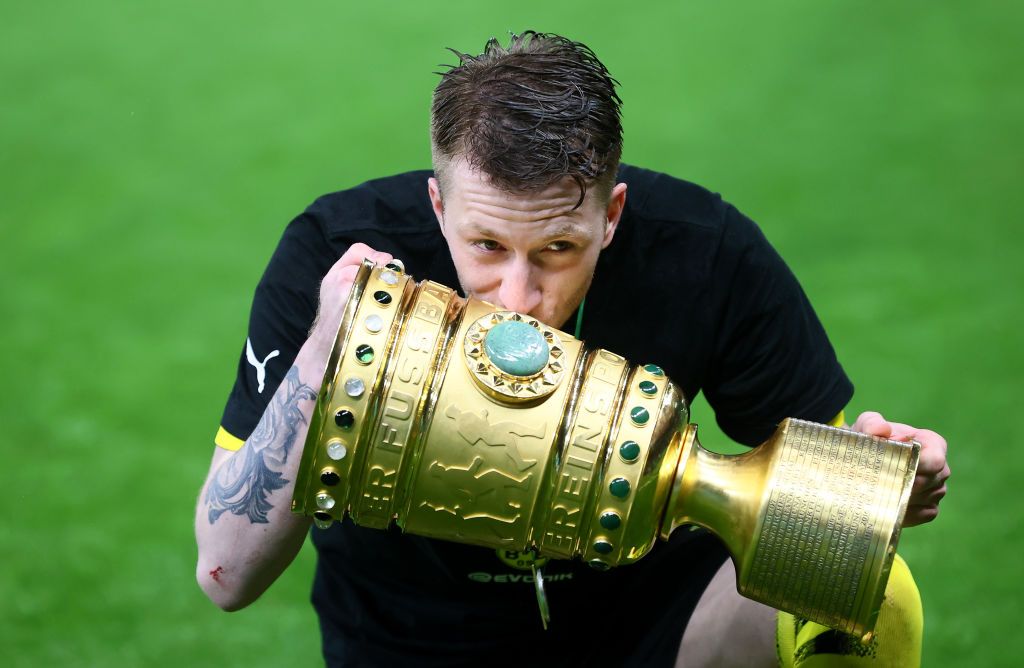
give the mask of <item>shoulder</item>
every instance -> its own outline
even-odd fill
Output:
[[[630,216],[657,223],[691,225],[712,228],[719,228],[730,207],[719,194],[692,182],[666,174],[630,165],[621,165],[619,172],[619,181],[628,184],[627,200]]]
[[[613,245],[617,261],[625,255],[644,260],[645,264],[660,263],[673,268],[671,273],[684,272],[690,280],[707,281],[711,274],[732,269],[738,260],[752,251],[756,253],[771,249],[759,227],[718,193],[692,182],[666,174],[629,165],[620,167],[619,180],[628,185],[626,209]],[[684,257],[687,263],[685,268],[680,265]]]
[[[429,170],[418,170],[366,181],[353,187],[324,195],[318,198],[290,223],[275,254],[280,261],[274,264],[289,270],[304,266],[316,280],[316,285],[333,264],[353,243],[363,243],[378,251],[389,253],[403,261],[408,272],[418,278],[428,278],[454,285],[458,281],[447,257],[446,246],[428,196],[427,181],[434,173]]]
[[[360,242],[395,255],[433,254],[437,227],[427,194],[427,179],[433,174],[428,170],[419,170],[367,181],[351,188],[330,193],[319,197],[287,225],[274,252],[262,282],[276,278],[291,284],[298,277],[306,275],[318,286],[320,280],[330,267],[353,243]]]
[[[432,175],[431,170],[418,170],[370,180],[348,189],[338,191],[320,197],[307,208],[303,214],[319,222],[325,236],[331,238],[342,237],[363,232],[384,232],[389,233],[427,231],[436,225],[427,192],[427,181]]]

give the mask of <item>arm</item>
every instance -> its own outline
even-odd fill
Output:
[[[294,559],[308,532],[309,520],[289,512],[295,479],[310,420],[350,287],[363,257],[380,263],[392,260],[389,254],[379,253],[362,244],[354,244],[330,270],[321,285],[319,312],[308,339],[298,352],[293,365],[271,399],[257,427],[237,453],[217,447],[197,503],[195,524],[198,553],[196,579],[208,597],[225,610],[239,610],[257,599]]]

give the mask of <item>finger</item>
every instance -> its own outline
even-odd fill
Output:
[[[939,507],[936,505],[918,505],[908,505],[903,524],[904,527],[911,527],[933,521],[939,515]]]
[[[913,498],[920,494],[924,494],[930,491],[945,485],[945,481],[936,475],[924,475],[918,474],[915,478],[912,487],[911,493]]]
[[[337,261],[324,278],[322,282],[321,292],[325,286],[333,288],[339,288],[346,291],[353,282],[365,258],[379,265],[388,263],[393,259],[390,254],[372,250],[364,244],[355,244]]]
[[[937,476],[946,471],[946,478],[949,475],[946,454],[947,450],[945,446],[945,441],[936,435],[938,439],[932,438],[920,438],[920,433],[918,441],[921,446],[919,456],[918,469],[918,473],[931,476]]]
[[[359,265],[355,264],[341,265],[339,261],[324,278],[321,287],[321,294],[326,290],[336,291],[341,288],[346,288],[351,285],[354,281],[359,269]]]
[[[924,474],[918,471],[912,486],[912,495],[921,494],[945,486],[950,477],[950,470],[947,464],[938,473],[932,474]]]
[[[351,264],[361,262],[362,258],[377,251],[366,244],[362,243],[353,243],[342,256],[340,261],[342,261],[346,264]]]
[[[928,453],[922,449],[922,453],[919,459],[917,470],[917,475],[933,479],[939,479],[945,472],[945,478],[949,478],[948,464],[943,456],[937,453]]]
[[[936,490],[943,489],[946,487],[946,481],[938,476],[916,476],[911,491],[910,500],[913,503]]]
[[[933,444],[943,452],[944,456],[948,449],[948,444],[944,437],[933,431],[926,429],[917,429],[916,439],[923,444],[926,443]]]
[[[335,282],[339,284],[350,284],[354,281],[359,270],[359,265],[348,265],[340,268],[335,277]]]
[[[378,265],[387,265],[394,257],[390,254],[385,252],[373,251],[364,256],[364,259],[371,261]]]
[[[947,492],[947,488],[945,484],[940,484],[939,486],[916,494],[912,494],[909,500],[909,505],[938,505],[945,496]]]
[[[860,414],[855,422],[853,426],[854,430],[865,434],[887,438],[890,436],[892,429],[891,425],[884,418],[879,412],[868,411]]]
[[[891,432],[888,438],[897,441],[908,442],[918,437],[919,430],[907,424],[892,422],[888,422],[891,428]]]
[[[359,269],[358,265],[336,266],[322,280],[319,292],[319,301],[316,318],[310,332],[316,329],[321,322],[333,324],[340,315],[339,311],[346,302]]]
[[[377,264],[386,264],[392,260],[393,256],[389,253],[378,251],[363,243],[355,243],[350,246],[335,265],[359,265],[365,258]]]

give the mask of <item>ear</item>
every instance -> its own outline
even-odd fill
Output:
[[[428,178],[428,194],[431,201],[432,207],[438,222],[443,230],[444,228],[444,210],[440,187],[438,181],[435,177]]]
[[[626,200],[627,188],[627,184],[623,183],[617,183],[611,191],[607,207],[606,216],[606,225],[601,247],[602,249],[606,248],[611,243],[624,210]]]

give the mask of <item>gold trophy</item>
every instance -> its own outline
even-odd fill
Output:
[[[656,365],[634,366],[607,350],[587,350],[580,341],[530,317],[459,296],[450,287],[406,277],[399,262],[380,268],[367,261],[361,266],[351,292],[309,430],[292,500],[292,512],[311,515],[321,528],[348,514],[357,525],[384,529],[393,522],[409,533],[489,547],[529,551],[551,558],[581,558],[598,570],[635,562],[682,524],[705,526],[725,543],[735,562],[739,594],[867,639],[877,618],[918,461],[919,444],[895,442],[796,419],[785,419],[770,439],[744,455],[724,456],[701,447],[682,392]],[[546,624],[541,576],[537,590]]]

